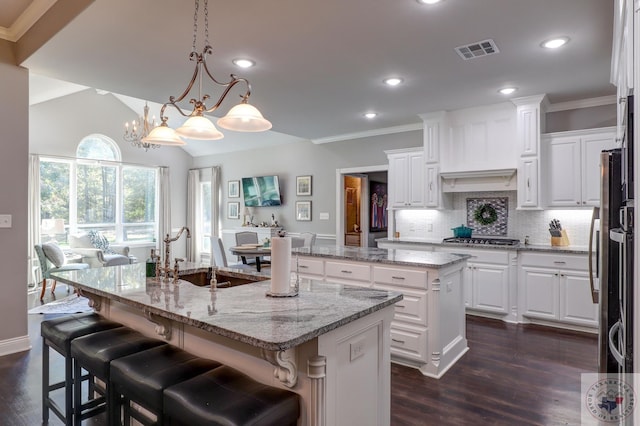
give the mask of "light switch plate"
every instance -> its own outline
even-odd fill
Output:
[[[319,215],[319,219],[322,220],[329,220],[329,213],[327,212],[321,212]]]
[[[0,216],[0,228],[11,228],[12,224],[12,215],[8,214],[3,214],[1,215]]]

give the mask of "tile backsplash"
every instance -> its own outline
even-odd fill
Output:
[[[519,239],[523,241],[527,235],[531,244],[550,244],[549,223],[551,219],[558,219],[567,233],[572,246],[587,247],[588,243],[590,222],[592,209],[574,209],[568,210],[553,209],[536,211],[524,210],[516,210],[517,196],[515,191],[503,191],[505,192],[461,193],[451,193],[453,209],[447,210],[398,210],[395,215],[395,230],[400,233],[400,239],[413,240],[440,240],[444,238],[453,236],[451,229],[462,224],[467,225],[467,198],[489,198],[508,197],[508,213],[507,234],[499,237]]]

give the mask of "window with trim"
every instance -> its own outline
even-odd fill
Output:
[[[103,135],[94,134],[86,137],[78,145],[75,159],[40,157],[40,181],[41,241],[55,240],[62,245],[67,244],[67,234],[91,230],[99,230],[112,242],[154,242],[157,237],[157,202],[158,172],[157,168],[120,163],[121,156],[117,143]]]

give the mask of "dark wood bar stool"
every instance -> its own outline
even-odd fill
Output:
[[[295,393],[263,384],[228,366],[223,366],[165,389],[164,396],[165,425],[178,426],[212,426],[216,425],[235,426],[295,426],[300,415],[299,396]]]
[[[41,335],[43,339],[42,360],[42,420],[44,425],[48,423],[50,409],[66,425],[71,425],[73,420],[73,404],[72,391],[74,382],[80,382],[84,379],[79,375],[74,377],[73,362],[70,346],[72,341],[76,338],[109,329],[114,329],[122,326],[121,324],[108,320],[94,313],[71,315],[41,322]],[[64,380],[56,383],[50,384],[50,355],[49,348],[53,349],[65,358],[64,371]],[[52,398],[51,393],[64,387],[65,396],[63,409]]]
[[[86,402],[82,403],[82,385],[80,381],[76,381],[73,388],[74,408],[74,425],[80,425],[83,420],[94,416],[106,410],[108,425],[116,424],[117,419],[116,406],[114,400],[115,396],[110,385],[110,363],[115,359],[162,345],[167,345],[163,341],[145,336],[127,327],[123,327],[115,329],[99,332],[75,339],[71,343],[71,354],[74,359],[74,374],[79,375],[82,369],[86,370],[90,375],[101,380],[105,384],[104,396],[97,396],[90,391]]]
[[[110,380],[113,392],[119,396],[114,399],[115,403],[123,406],[124,425],[129,426],[132,417],[144,425],[163,425],[163,391],[168,387],[221,366],[218,362],[198,357],[172,345],[158,347],[114,360],[111,364]],[[139,411],[130,409],[132,401],[156,416],[155,420]],[[119,413],[120,408],[116,408]]]

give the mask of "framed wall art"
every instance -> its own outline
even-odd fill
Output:
[[[233,180],[228,182],[228,197],[231,198],[239,198],[240,194],[240,181],[238,180]]]
[[[312,178],[310,174],[305,176],[298,176],[296,179],[296,196],[308,196],[312,195]]]
[[[311,201],[296,201],[296,221],[311,221]]]
[[[240,203],[238,202],[228,202],[228,206],[227,217],[229,219],[239,219],[240,215],[239,211]]]

